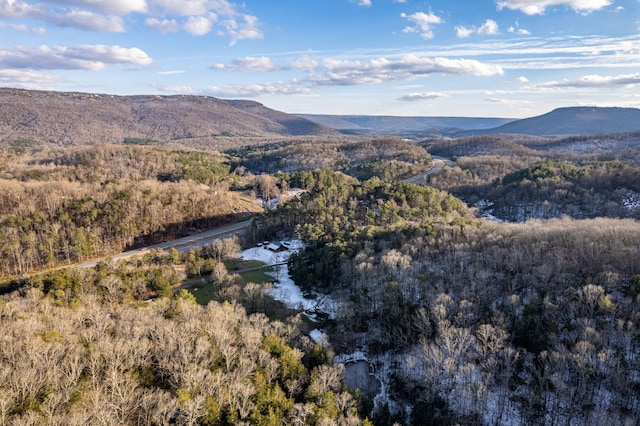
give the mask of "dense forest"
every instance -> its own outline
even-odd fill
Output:
[[[245,158],[216,153],[143,147],[136,144],[124,146],[112,145],[93,147],[44,149],[39,145],[22,144],[0,154],[0,233],[5,241],[0,250],[0,255],[4,260],[0,266],[0,276],[16,275],[118,252],[130,247],[140,247],[227,223],[261,210],[248,191],[268,200],[280,194],[282,180],[261,173],[273,157],[283,158],[281,152],[263,156],[261,164],[251,159],[260,156],[261,148],[256,148]],[[398,140],[372,140],[359,146],[353,143],[329,143],[319,152],[315,149],[307,153],[308,147],[324,145],[299,143],[300,154],[289,155],[301,164],[310,161],[304,169],[343,164],[356,176],[379,176],[388,179],[420,172],[431,165],[430,156],[423,149]],[[315,159],[326,154],[326,148],[339,153],[330,163],[322,164]]]
[[[297,234],[308,244],[290,263],[292,274],[300,285],[329,292],[343,304],[335,319],[327,326],[337,353],[364,347],[370,356],[392,359],[387,378],[393,397],[372,416],[376,424],[390,424],[388,419],[414,424],[485,423],[490,424],[578,422],[584,424],[619,424],[635,420],[640,402],[638,375],[638,285],[640,278],[637,259],[640,254],[640,228],[636,221],[605,219],[584,220],[562,219],[521,224],[500,224],[470,219],[461,202],[437,190],[406,184],[384,184],[371,181],[351,186],[325,187],[283,207],[267,220],[283,230],[290,221],[297,223]]]
[[[0,180],[0,233],[4,242],[0,248],[1,264],[0,275],[14,275],[119,252],[131,247],[138,247],[192,233],[197,230],[218,226],[261,209],[241,194],[229,191],[230,187],[242,184],[239,176],[231,172],[230,158],[217,154],[188,151],[169,151],[133,146],[102,146],[104,147],[45,150],[28,154],[11,152],[1,153]]]
[[[281,172],[290,173],[303,170],[319,170],[326,169],[340,171],[362,180],[368,179],[375,176],[386,180],[404,178],[418,174],[430,168],[433,164],[430,154],[423,148],[398,138],[379,138],[370,140],[340,141],[331,140],[320,143],[316,141],[290,141],[258,146],[248,146],[226,152],[239,158],[241,165],[252,171],[271,173]]]
[[[576,218],[590,218],[603,217],[640,219],[640,167],[619,161],[593,162],[564,162],[545,160],[515,159],[493,156],[459,158],[455,166],[429,178],[429,184],[446,190],[468,202],[504,220],[521,222],[531,218],[548,219],[565,215]]]
[[[638,165],[624,157],[635,148],[627,144],[606,159],[555,149],[588,140],[497,139],[490,137],[412,143],[397,139],[348,140],[337,142],[286,141],[217,153],[138,144],[49,149],[30,145],[0,152],[0,203],[1,273],[9,282],[0,301],[0,424],[247,424],[266,425],[635,424],[640,422],[640,309],[640,246]],[[272,299],[267,291],[274,280],[245,274],[238,252],[256,241],[302,239],[303,248],[289,257],[288,271],[306,295],[330,295],[336,311],[313,319]],[[189,234],[251,216],[253,226],[246,236],[187,251],[153,251],[130,261],[103,261],[93,268],[53,268]],[[347,387],[345,365],[335,361],[357,353],[370,364],[380,386],[377,396]],[[430,153],[454,159],[454,164],[426,177],[424,186],[400,181],[433,165]],[[209,297],[182,288],[205,282]],[[308,336],[311,329],[320,329],[328,339],[320,344]],[[293,188],[300,189],[284,203],[270,204]],[[506,222],[489,221],[479,216],[488,211]]]
[[[151,303],[131,298],[128,276],[152,273],[153,267],[136,266],[135,270],[103,265],[94,271],[68,275],[52,274],[22,294],[0,301],[0,319],[2,330],[0,350],[0,424],[99,425],[137,424],[142,425],[166,425],[309,424],[320,425],[333,424],[354,425],[371,424],[360,420],[354,398],[342,386],[342,365],[333,365],[327,351],[300,335],[294,321],[288,324],[270,320],[263,314],[248,315],[239,304],[211,302],[205,307],[196,304],[192,295],[183,291],[172,297],[163,297]],[[59,285],[56,290],[46,283]]]

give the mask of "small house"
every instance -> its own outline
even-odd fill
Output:
[[[288,249],[285,245],[280,242],[268,242],[270,243],[265,246],[264,247],[271,251],[275,252],[279,252],[284,251]]]

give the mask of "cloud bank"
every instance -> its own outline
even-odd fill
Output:
[[[399,98],[397,100],[403,101],[407,101],[411,102],[429,100],[440,99],[449,97],[449,95],[445,93],[433,92],[429,92],[417,93],[413,92]]]
[[[640,84],[640,73],[623,75],[613,76],[587,75],[575,80],[568,80],[559,82],[555,81],[544,83],[534,86],[533,89],[541,90],[550,89],[575,88],[604,88],[631,87]]]
[[[505,9],[518,10],[528,15],[540,15],[545,13],[548,8],[558,6],[569,7],[579,13],[590,13],[604,8],[612,4],[612,0],[501,0],[497,2],[498,10]]]
[[[11,19],[30,19],[62,27],[73,27],[81,30],[101,32],[127,32],[126,24],[128,15],[138,14],[146,17],[144,21],[149,28],[164,34],[171,32],[184,31],[195,36],[201,36],[214,32],[218,35],[230,38],[232,44],[239,40],[250,39],[259,39],[263,37],[257,17],[240,12],[243,4],[225,0],[41,0],[0,0],[0,18]]]
[[[261,57],[247,57],[237,58],[228,64],[214,64],[211,68],[215,70],[234,72],[245,72],[249,71],[266,72],[277,70],[277,67],[269,57],[263,56]]]
[[[464,59],[452,59],[441,57],[432,58],[409,54],[396,59],[379,58],[366,61],[351,61],[328,58],[323,61],[320,68],[321,74],[310,77],[314,84],[320,86],[347,86],[409,80],[421,77],[426,77],[434,73],[461,75],[489,76],[500,75],[504,72],[500,66],[484,63],[476,60]]]
[[[36,48],[18,47],[11,50],[0,50],[0,67],[18,69],[43,70],[79,70],[98,71],[104,69],[107,64],[127,64],[141,66],[150,65],[153,61],[145,52],[137,48],[126,48],[118,46],[94,45],[82,45],[75,47],[57,46],[51,47],[43,45]]]

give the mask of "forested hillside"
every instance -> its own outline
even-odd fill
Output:
[[[638,162],[640,147],[635,134],[617,134],[592,137],[576,137],[548,140],[521,138],[516,140],[492,137],[468,138],[459,140],[427,143],[434,154],[451,156],[456,159],[454,166],[429,177],[428,184],[450,192],[472,205],[478,206],[483,213],[489,213],[504,220],[524,222],[528,219],[549,219],[566,215],[577,219],[603,217],[640,219],[640,166]]]
[[[341,171],[363,180],[376,176],[383,179],[401,179],[418,174],[432,167],[433,163],[430,155],[424,148],[398,138],[377,138],[373,139],[325,141],[321,143],[310,140],[298,140],[232,149],[226,152],[240,159],[240,165],[255,172],[259,171],[267,173],[283,172],[288,173],[303,170],[311,171],[324,169]]]
[[[316,425],[330,424],[361,425],[354,398],[342,388],[340,365],[333,366],[323,349],[315,346],[298,334],[294,326],[268,320],[263,314],[246,315],[244,309],[234,303],[211,303],[206,307],[198,306],[187,293],[149,303],[128,300],[117,302],[119,294],[125,294],[123,267],[113,270],[108,267],[77,276],[59,277],[68,284],[47,295],[37,288],[28,289],[21,297],[0,301],[0,321],[2,328],[0,344],[0,424],[87,425],[169,425],[305,424]],[[66,302],[64,294],[72,297]]]
[[[141,147],[105,146],[40,151],[31,154],[1,153],[0,180],[0,234],[2,238],[0,275],[16,275],[122,251],[126,248],[138,247],[192,233],[202,229],[223,225],[260,209],[240,193],[229,191],[230,186],[239,183],[242,178],[231,172],[230,159],[221,155],[191,151],[164,151]]]
[[[243,144],[242,137],[249,138],[255,143],[261,138],[306,135],[336,136],[339,132],[302,118],[271,110],[254,102],[249,109],[247,103],[233,104],[220,99],[206,96],[154,96],[150,95],[128,96],[117,96],[105,94],[53,92],[0,88],[0,146],[23,142],[37,143],[48,146],[73,146],[112,143],[122,143],[127,140],[140,140],[149,143],[177,141],[202,147],[226,145],[229,137],[235,137],[234,145]]]
[[[619,134],[596,138],[535,138],[477,137],[454,140],[426,140],[417,145],[397,138],[325,140],[302,138],[230,149],[220,154],[132,140],[130,144],[53,148],[25,140],[0,151],[0,272],[7,280],[0,303],[0,424],[357,425],[637,424],[640,420],[640,298],[640,194],[636,136]],[[289,257],[288,270],[306,297],[331,300],[331,311],[304,312],[275,300],[270,290],[280,285],[278,276],[237,258],[239,249],[259,244],[288,238],[302,239],[303,248]],[[218,241],[196,250],[153,250],[128,261],[105,260],[92,268],[63,268],[79,261],[196,232],[250,216],[252,226],[245,237]],[[348,370],[336,360],[368,362],[377,393],[347,387]],[[401,181],[428,170],[433,163],[430,153],[453,160],[436,173],[424,175],[424,186]],[[512,223],[485,220],[478,213],[491,213]],[[270,116],[257,104],[240,106]]]
[[[41,147],[25,146],[0,153],[0,232],[5,242],[0,249],[0,276],[17,275],[119,252],[132,247],[140,247],[190,234],[197,231],[225,224],[261,210],[252,193],[267,199],[280,194],[275,180],[267,175],[257,176],[252,173],[273,172],[288,168],[313,170],[318,167],[338,167],[358,177],[378,176],[388,179],[402,177],[421,172],[430,166],[431,158],[424,149],[395,139],[385,139],[360,142],[328,142],[324,145],[301,141],[229,152],[240,157],[195,151],[159,149],[134,145],[110,145],[91,147],[45,149]]]
[[[320,124],[340,130],[348,134],[374,135],[381,136],[405,136],[414,138],[427,134],[454,134],[462,130],[488,129],[497,127],[515,120],[506,118],[464,117],[413,116],[369,116],[345,115],[300,114],[295,115],[306,118]]]
[[[640,131],[640,109],[634,108],[608,107],[595,107],[585,106],[583,107],[571,107],[559,108],[542,115],[513,121],[491,129],[485,129],[469,130],[459,133],[460,136],[474,134],[484,135],[489,134],[518,134],[543,136],[548,135],[589,135],[604,134],[616,132]]]
[[[552,424],[563,421],[584,424],[622,424],[636,421],[640,406],[637,320],[637,299],[640,276],[637,259],[640,254],[640,227],[636,221],[603,219],[577,221],[571,219],[510,225],[471,220],[462,204],[452,197],[429,188],[371,181],[361,184],[323,185],[298,201],[289,203],[269,217],[266,223],[278,229],[295,229],[307,244],[305,250],[289,262],[295,281],[310,289],[325,291],[341,301],[341,308],[327,330],[338,353],[365,350],[384,371],[390,397],[386,404],[373,411],[374,424],[390,424],[395,421],[417,424]]]

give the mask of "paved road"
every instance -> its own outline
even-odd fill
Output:
[[[199,248],[216,240],[231,237],[246,232],[251,225],[251,220],[245,221],[218,228],[201,233],[162,243],[101,258],[75,265],[75,267],[86,268],[93,267],[99,263],[108,259],[112,259],[115,261],[141,255],[151,251],[161,249],[165,250],[174,247],[180,252],[187,251],[193,248]]]
[[[426,177],[430,175],[434,174],[440,171],[444,166],[452,167],[453,163],[450,160],[440,157],[433,156],[432,158],[435,162],[434,167],[427,171],[423,173],[409,178],[404,180],[404,182],[422,185],[424,182]]]

